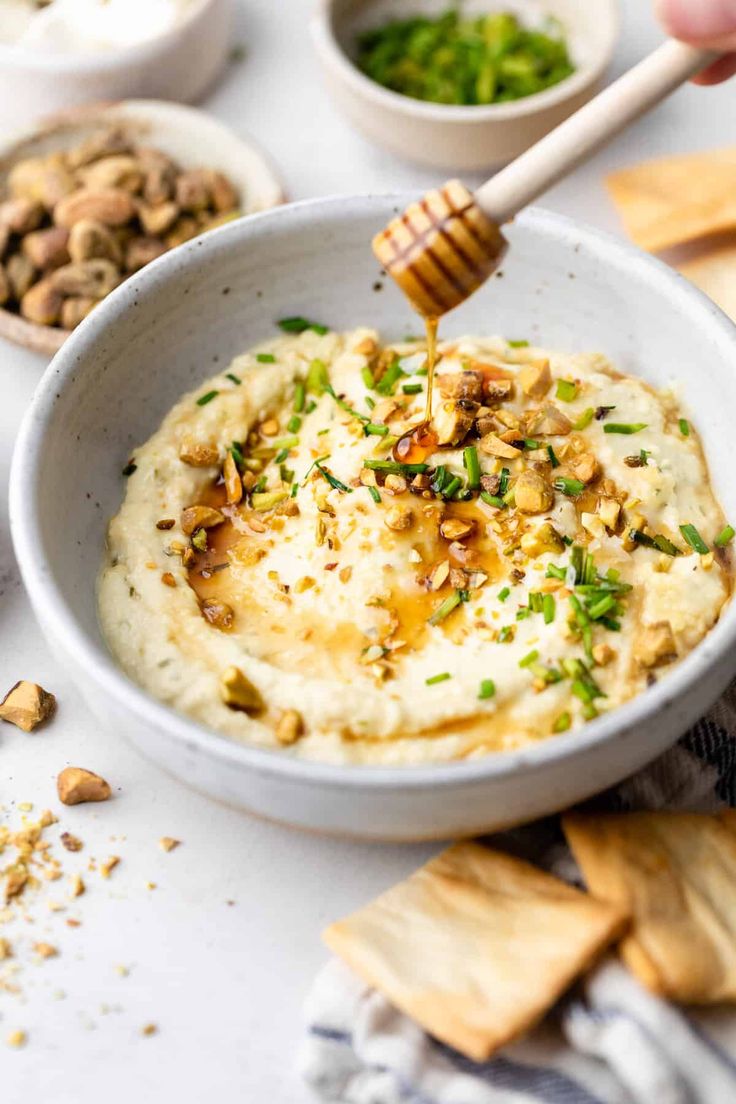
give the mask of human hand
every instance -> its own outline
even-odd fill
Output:
[[[695,78],[696,83],[708,85],[719,83],[736,74],[736,0],[655,0],[657,15],[669,35],[690,44],[724,52],[725,56],[719,59]]]

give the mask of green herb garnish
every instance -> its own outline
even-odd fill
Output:
[[[208,392],[201,396],[195,401],[198,406],[205,406],[215,398],[220,392],[216,390],[211,390],[213,391]]]
[[[302,424],[302,420],[300,416],[295,413],[289,420],[286,427],[288,432],[295,435],[300,429]]]
[[[481,491],[479,495],[480,499],[490,505],[498,509],[502,509],[507,508],[503,498],[493,495],[485,491]]]
[[[314,466],[317,470],[325,479],[329,483],[332,488],[344,493],[352,493],[352,489],[335,477],[328,469],[324,468],[319,461],[315,461]]]
[[[300,413],[304,410],[306,393],[306,389],[304,381],[298,380],[295,385],[294,398],[294,403],[293,408],[296,413]]]
[[[583,493],[585,489],[585,484],[579,480],[565,477],[558,477],[553,484],[554,488],[564,494],[571,497],[576,497]]]
[[[429,624],[435,626],[441,622],[469,597],[466,591],[456,590],[450,595],[439,605],[428,619]]]
[[[708,554],[709,548],[694,525],[690,524],[680,525],[680,532],[692,549],[696,552],[702,555]]]
[[[382,424],[377,424],[368,422],[364,426],[364,434],[368,436],[372,435],[385,437],[389,431],[389,426]]]
[[[311,361],[306,378],[306,391],[314,393],[321,394],[330,388],[329,378],[327,365],[320,359],[316,358]]]
[[[241,385],[242,381],[239,377],[232,373],[228,372],[229,373],[225,373],[225,377],[236,385]]]
[[[269,353],[260,353],[256,354],[256,358],[257,362],[262,363],[275,363],[276,359],[274,355]]]
[[[674,557],[682,554],[681,550],[662,534],[657,534],[652,537],[641,530],[633,529],[629,531],[629,538],[638,544],[655,549],[666,554]]]
[[[552,446],[548,444],[545,446],[551,465],[553,469],[560,466],[560,462],[556,455]]]
[[[549,624],[555,621],[556,605],[554,597],[550,592],[544,595],[542,602],[542,611],[545,624]]]
[[[395,357],[391,363],[386,369],[380,379],[375,385],[375,389],[380,395],[387,396],[393,395],[399,379],[405,374],[401,368],[399,358]]]
[[[519,668],[526,668],[530,666],[538,660],[539,656],[538,650],[533,650],[520,660],[518,664]]]
[[[718,547],[725,547],[733,539],[736,534],[736,530],[730,525],[724,526],[724,528],[715,539],[714,544]]]
[[[379,503],[381,502],[381,495],[376,486],[370,486],[366,489],[368,489],[369,493],[374,501],[374,502]]]
[[[368,459],[363,461],[363,466],[370,470],[381,471],[387,473],[406,475],[410,475],[423,474],[429,469],[429,465],[423,463],[411,464],[404,464],[396,461],[388,460],[378,460]]]
[[[569,712],[564,712],[556,718],[551,729],[555,733],[561,733],[570,729],[572,721],[571,716]]]
[[[415,383],[411,384],[402,384],[402,392],[407,395],[412,395],[420,393],[423,391],[423,385],[420,383]]]
[[[680,418],[678,423],[681,434],[687,438],[690,434],[690,427],[689,423],[685,418]]]
[[[478,700],[487,700],[494,697],[496,692],[495,682],[491,679],[483,679],[480,684],[478,695]]]
[[[427,678],[424,683],[428,686],[435,685],[450,679],[452,674],[446,672]]]
[[[556,394],[556,398],[562,401],[569,402],[573,401],[577,397],[578,389],[577,384],[570,380],[560,379],[557,381]]]
[[[591,407],[585,409],[577,420],[573,425],[573,429],[576,431],[581,431],[588,427],[594,419],[595,413],[595,409]]]
[[[507,345],[511,348],[524,348],[529,347],[529,341],[525,339],[518,339],[512,340],[507,340]]]
[[[631,435],[641,431],[647,427],[647,423],[606,423],[603,427],[604,433],[610,434]]]
[[[463,451],[463,464],[467,472],[467,484],[470,489],[477,489],[480,485],[481,470],[476,446],[468,446]]]
[[[299,334],[304,332],[310,330],[320,335],[323,335],[329,332],[329,328],[323,325],[309,320],[300,316],[293,316],[278,320],[277,325],[285,332]]]
[[[509,596],[511,592],[508,587],[504,587],[498,594],[497,597],[499,601],[504,602]]]

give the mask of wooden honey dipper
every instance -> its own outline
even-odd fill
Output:
[[[500,227],[624,128],[713,61],[719,55],[669,40],[473,193],[458,180],[452,180],[410,206],[373,239],[373,250],[382,267],[393,277],[418,312],[427,318],[438,318],[464,301],[499,267],[508,246]]]

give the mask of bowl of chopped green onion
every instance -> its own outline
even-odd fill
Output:
[[[448,7],[448,0],[322,0],[312,24],[313,40],[334,98],[366,137],[411,161],[452,170],[482,170],[512,160],[589,99],[598,88],[611,59],[619,31],[619,0],[499,0],[468,0]]]

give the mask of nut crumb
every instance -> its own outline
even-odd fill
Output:
[[[61,771],[57,779],[57,789],[60,800],[67,805],[75,805],[81,803],[107,801],[111,796],[111,790],[107,781],[100,776],[83,768],[69,767]]]
[[[81,839],[66,831],[61,834],[60,839],[62,844],[65,849],[71,852],[79,852],[83,847],[83,843]]]
[[[56,701],[54,695],[43,689],[40,685],[26,681],[19,681],[12,687],[0,704],[0,718],[15,725],[26,732],[30,732],[45,720],[54,712]]]
[[[28,1037],[26,1032],[22,1030],[14,1030],[6,1038],[7,1045],[14,1048],[20,1048],[25,1046]]]
[[[111,873],[120,862],[120,856],[112,856],[107,860],[100,864],[100,872],[103,878],[109,878]]]
[[[159,844],[162,849],[166,852],[169,852],[180,846],[181,841],[172,837],[165,836],[160,839]]]
[[[141,1034],[145,1036],[150,1036],[155,1035],[158,1031],[158,1026],[153,1023],[147,1023],[141,1030]]]
[[[84,881],[81,875],[77,874],[72,876],[71,883],[71,897],[76,898],[84,894],[86,889]]]
[[[34,945],[34,951],[43,959],[53,958],[58,956],[58,952],[57,948],[50,944],[45,942],[39,942]]]

